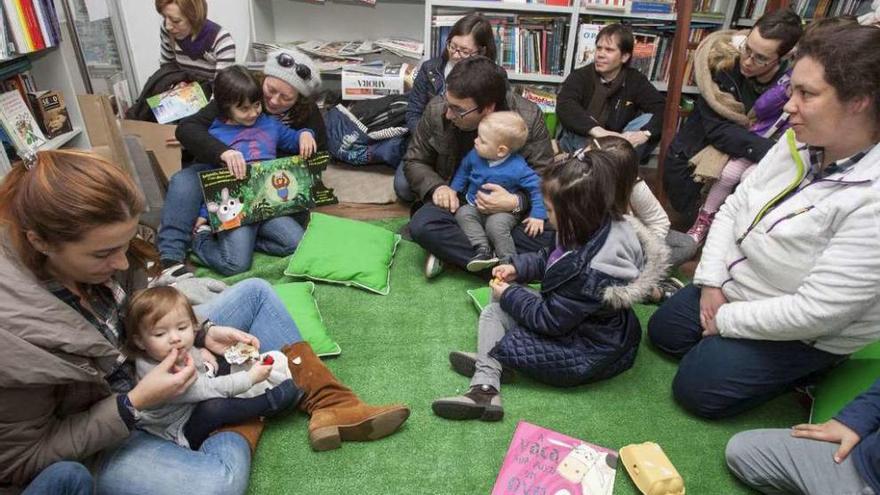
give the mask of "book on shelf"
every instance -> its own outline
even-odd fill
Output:
[[[658,36],[653,34],[641,33],[633,32],[634,41],[633,52],[631,57],[630,66],[638,70],[649,79],[654,75],[654,68],[658,45]]]
[[[635,0],[630,3],[629,13],[670,14],[675,12],[675,4],[672,2],[648,0]]]
[[[198,173],[204,200],[209,212],[209,222],[214,232],[230,230],[269,219],[302,211],[318,206],[338,203],[333,191],[323,184],[322,174],[330,160],[328,152],[320,152],[306,160],[298,155],[279,159],[249,163],[246,178],[238,179],[224,167]]]
[[[42,132],[25,100],[17,90],[0,93],[0,121],[4,130],[19,154],[28,149],[35,150],[48,141]]]
[[[198,82],[188,82],[171,89],[148,98],[147,103],[155,116],[158,123],[163,124],[176,121],[196,113],[208,103],[206,96]]]
[[[62,93],[58,91],[46,90],[47,91],[29,92],[28,96],[32,109],[40,127],[48,139],[51,139],[65,133],[73,131],[72,126]]]
[[[521,420],[517,426],[492,491],[492,495],[547,494],[590,495],[612,495],[618,460],[618,455],[616,451],[595,445]]]
[[[593,24],[586,23],[578,25],[578,33],[576,47],[576,53],[574,59],[574,69],[580,68],[593,62],[595,55],[597,37],[599,32],[605,26],[601,24]]]
[[[519,87],[518,91],[524,98],[537,104],[543,113],[556,113],[557,91],[551,86],[526,84]]]
[[[60,40],[60,26],[53,0],[2,0],[0,8],[4,22],[2,28],[3,45],[0,54],[4,59],[17,54],[23,54],[59,44]]]

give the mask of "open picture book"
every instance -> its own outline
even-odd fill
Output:
[[[204,200],[209,213],[209,222],[214,232],[224,231],[276,217],[304,211],[314,207],[338,203],[337,197],[322,183],[322,174],[330,160],[328,152],[321,152],[305,160],[299,155],[267,161],[248,163],[246,178],[236,179],[225,167],[199,173]]]

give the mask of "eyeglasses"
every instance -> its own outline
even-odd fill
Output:
[[[470,109],[466,110],[458,106],[450,104],[444,94],[443,99],[446,110],[451,111],[455,120],[462,119],[468,115],[478,110],[480,106],[476,106]]]
[[[480,54],[483,49],[471,50],[458,46],[451,41],[448,41],[446,47],[450,55],[455,54],[462,58],[468,58],[475,55]]]
[[[293,67],[297,76],[304,80],[310,79],[312,75],[311,70],[309,67],[303,64],[297,63],[293,56],[283,51],[276,56],[276,62],[281,66],[285,68],[291,68]]]
[[[743,42],[740,48],[741,57],[743,61],[747,59],[751,59],[753,63],[759,66],[765,66],[770,64],[778,60],[778,57],[770,58],[764,55],[758,54],[752,51],[752,49],[748,46],[747,42]]]

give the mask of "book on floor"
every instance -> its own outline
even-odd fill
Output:
[[[176,121],[196,113],[208,103],[200,84],[196,82],[190,82],[178,86],[162,93],[150,97],[146,100],[158,123],[163,124]]]
[[[322,183],[322,173],[329,162],[329,153],[321,152],[306,160],[299,155],[279,159],[248,163],[246,178],[236,179],[225,167],[199,173],[203,197],[209,213],[209,222],[214,232],[228,230],[280,216],[301,212],[316,206],[334,204],[339,202],[331,190]]]
[[[517,426],[493,489],[492,495],[548,494],[587,495],[612,495],[618,456],[616,451],[598,446],[521,420]]]

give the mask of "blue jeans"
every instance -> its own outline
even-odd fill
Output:
[[[719,336],[702,337],[702,329],[699,316],[700,288],[691,284],[680,290],[657,310],[648,322],[648,336],[655,347],[682,360],[673,382],[673,396],[684,408],[700,416],[713,419],[735,415],[753,408],[806,382],[839,363],[847,357],[818,350],[800,341],[770,341],[726,338]]]
[[[232,432],[224,432],[208,437],[197,452],[139,430],[134,430],[123,444],[104,453],[96,473],[97,493],[101,495],[177,494],[193,490],[208,494],[241,494],[246,491],[249,480],[251,457],[250,447],[243,436]]]
[[[59,461],[50,465],[37,475],[20,495],[92,495],[94,491],[92,475],[86,467],[80,463],[69,461]]]
[[[414,241],[430,253],[436,256],[443,261],[462,268],[476,255],[476,251],[458,224],[453,214],[446,210],[429,203],[417,210],[410,221],[410,231]],[[518,253],[533,252],[554,244],[556,232],[546,226],[542,234],[534,238],[528,236],[524,231],[522,224],[518,224],[511,233]]]
[[[563,127],[558,143],[561,150],[570,153],[578,150],[587,145],[588,137],[576,133]],[[651,113],[645,113],[638,116],[629,122],[621,132],[627,132],[640,130],[650,121],[653,116]],[[636,147],[636,153],[641,161],[648,156],[656,144],[645,143]]]
[[[251,459],[250,448],[243,436],[230,432],[224,432],[208,437],[196,452],[141,431],[134,431],[122,445],[103,454],[97,474],[98,494],[178,494],[187,487],[198,487],[199,493],[214,493],[231,494],[244,493],[248,485]],[[260,279],[248,279],[233,285],[209,303],[194,307],[197,315],[208,318],[218,325],[231,326],[250,333],[259,339],[261,351],[279,350],[284,346],[302,341],[299,330],[283,304],[268,283]]]
[[[225,290],[211,302],[194,307],[194,310],[199,317],[204,317],[219,325],[234,327],[255,336],[260,342],[260,352],[276,350],[280,351],[283,346],[303,341],[296,324],[270,284],[262,279],[250,278],[237,283]]]
[[[393,185],[395,193],[400,200],[409,203],[415,201],[416,197],[415,193],[411,188],[404,172],[404,163],[402,160],[397,167],[395,172]]]
[[[208,232],[202,232],[195,235],[192,244],[193,252],[208,266],[222,275],[229,276],[244,272],[251,268],[254,250],[277,256],[287,256],[295,251],[304,233],[303,227],[292,217],[282,216],[215,234]]]
[[[162,260],[173,260],[181,263],[185,260],[192,236],[192,231],[197,218],[203,197],[198,174],[203,171],[217,168],[207,164],[194,164],[189,167],[180,170],[171,177],[161,214],[161,221],[157,236],[157,246]]]

